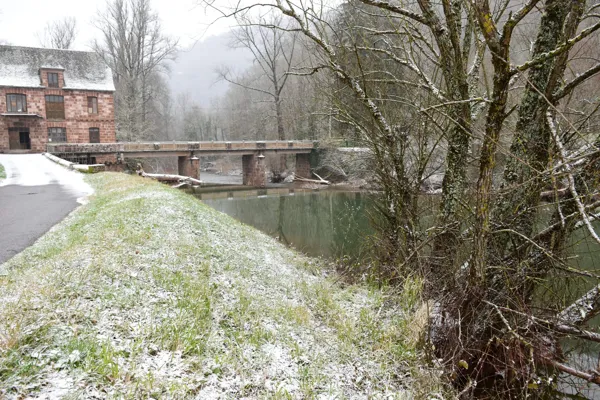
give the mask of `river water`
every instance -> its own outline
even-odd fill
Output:
[[[333,259],[344,257],[359,258],[365,253],[368,237],[373,233],[369,218],[372,203],[368,194],[356,191],[320,190],[297,189],[286,187],[253,190],[233,186],[229,187],[194,189],[193,194],[208,205],[264,232],[276,238],[287,245],[311,256]]]
[[[332,188],[317,190],[295,188],[288,186],[271,187],[266,189],[251,189],[247,187],[233,184],[228,179],[218,182],[220,186],[205,187],[190,189],[189,192],[208,205],[264,232],[308,255],[335,259],[341,257],[359,258],[366,253],[368,239],[374,231],[370,223],[373,210],[372,195],[361,191],[339,190]],[[574,236],[572,242],[570,265],[578,269],[600,273],[600,246],[592,240],[586,239],[589,235],[580,229]],[[429,203],[431,209],[435,208],[436,196],[424,196],[420,201]],[[430,215],[421,217],[421,223],[431,226],[433,217]],[[595,222],[596,228],[600,233],[600,222]],[[577,284],[580,288],[584,280]]]

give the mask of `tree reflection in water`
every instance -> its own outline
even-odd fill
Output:
[[[359,192],[324,191],[302,192],[290,190],[290,192],[280,195],[261,194],[257,196],[242,196],[225,199],[203,199],[208,205],[260,230],[278,239],[283,243],[302,251],[309,255],[336,258],[343,257],[358,258],[364,253],[366,238],[373,232],[369,223],[368,210],[371,205],[369,196]]]

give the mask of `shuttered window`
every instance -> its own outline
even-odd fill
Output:
[[[27,108],[26,95],[20,94],[7,94],[7,112],[22,113],[27,112]]]
[[[89,131],[89,143],[100,143],[100,133],[99,128],[90,128]]]
[[[53,143],[57,143],[66,142],[66,128],[56,127],[52,127],[54,128],[48,128],[48,141]]]
[[[64,100],[64,96],[48,95],[46,96],[46,115],[47,119],[64,119],[65,117]]]

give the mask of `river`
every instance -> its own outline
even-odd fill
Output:
[[[368,194],[356,191],[295,189],[287,187],[276,187],[265,189],[251,189],[235,186],[217,188],[198,188],[193,190],[193,194],[208,205],[264,232],[276,238],[287,245],[311,256],[335,259],[343,257],[360,258],[365,252],[367,239],[373,232],[369,220],[371,201]]]

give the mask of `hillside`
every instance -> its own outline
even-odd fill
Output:
[[[109,172],[86,177],[97,194],[25,251],[0,267],[0,398],[150,398],[415,398],[440,391],[434,373],[418,366],[421,362],[410,338],[410,315],[399,304],[409,307],[416,300],[416,287],[408,285],[404,292],[397,295],[361,286],[340,286],[330,273],[328,278],[316,261],[289,250],[273,239],[210,208],[186,194],[142,178]]]

